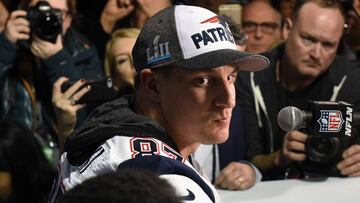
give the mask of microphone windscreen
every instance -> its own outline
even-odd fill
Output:
[[[289,106],[282,108],[278,114],[277,121],[280,128],[286,132],[296,130],[302,128],[304,125],[304,112],[297,108],[293,106]]]

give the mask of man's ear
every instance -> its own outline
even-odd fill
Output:
[[[287,18],[282,29],[282,37],[284,40],[288,40],[287,39],[290,33],[292,28],[293,28],[293,21],[289,18]]]
[[[157,74],[155,74],[155,72],[150,69],[144,69],[140,71],[139,76],[139,83],[141,87],[148,96],[154,100],[152,101],[158,101],[160,100],[160,96],[158,86],[159,78]]]

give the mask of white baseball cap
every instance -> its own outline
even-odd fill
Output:
[[[132,54],[136,71],[139,72],[145,68],[155,68],[170,65],[170,64],[187,69],[207,69],[235,63],[240,70],[251,71],[257,71],[265,69],[269,66],[269,61],[265,56],[243,52],[237,50],[235,42],[227,23],[211,11],[201,7],[181,5],[177,5],[162,10],[150,18],[143,27],[132,50]]]

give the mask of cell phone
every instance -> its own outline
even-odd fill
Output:
[[[230,18],[237,24],[241,25],[241,18],[242,6],[239,4],[235,4],[236,3],[232,4],[223,4],[219,5],[218,12],[219,15],[222,16],[226,16]]]
[[[96,103],[100,102],[104,102],[112,100],[118,97],[118,93],[117,92],[114,88],[113,80],[109,77],[105,77],[100,79],[92,80],[86,82],[77,90],[79,91],[89,85],[91,87],[90,91],[83,95],[80,99],[76,101],[76,104]],[[61,88],[62,92],[64,92],[76,82],[67,82]]]

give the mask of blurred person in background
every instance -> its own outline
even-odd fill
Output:
[[[131,56],[131,52],[136,40],[141,30],[134,28],[123,28],[115,31],[112,35],[112,37],[107,44],[105,59],[105,75],[112,78],[114,83],[114,87],[118,94],[120,96],[133,93],[136,73]],[[77,112],[84,107],[84,104],[73,104],[71,100],[75,98],[78,100],[89,91],[90,91],[91,87],[81,89],[83,82],[79,80],[65,92],[61,92],[61,86],[65,83],[69,81],[69,79],[65,77],[61,77],[54,83],[53,90],[52,102],[58,117],[58,126],[61,127],[61,132],[63,133],[63,137],[67,137],[74,131]]]
[[[111,37],[107,44],[104,65],[104,69],[105,75],[113,79],[114,85],[120,96],[126,94],[132,94],[134,90],[135,76],[136,72],[133,66],[131,55],[131,51],[140,30],[136,28],[125,28],[116,30],[111,36]],[[63,122],[59,126],[61,127],[65,137],[70,135],[74,130],[76,119],[76,112],[83,108],[85,105],[77,104],[75,105],[71,103],[71,99],[74,98],[79,99],[90,90],[80,90],[81,92],[74,95],[76,91],[78,91],[81,86],[74,85],[72,90],[68,92],[61,92],[61,86],[69,80],[68,78],[59,78],[55,84],[53,90],[53,104],[59,118],[59,122]]]
[[[0,118],[11,118],[18,121],[46,140],[50,147],[54,148],[58,139],[61,145],[63,138],[57,136],[61,134],[51,102],[51,87],[59,77],[64,76],[68,77],[70,81],[102,77],[103,75],[100,61],[95,50],[88,42],[85,37],[79,34],[72,26],[73,19],[76,12],[76,0],[57,0],[41,1],[42,3],[47,2],[52,8],[47,11],[57,16],[56,22],[59,22],[60,31],[55,33],[55,41],[45,40],[38,36],[40,32],[38,29],[44,30],[42,35],[46,35],[49,30],[47,27],[36,26],[37,32],[31,29],[29,25],[38,22],[42,22],[33,18],[29,21],[29,12],[40,14],[40,9],[36,6],[40,1],[36,0],[25,0],[20,2],[19,9],[11,12],[6,24],[5,29],[0,34],[0,76],[1,80],[0,85],[2,105],[0,107]],[[80,124],[93,107],[89,107],[78,113],[77,122]]]
[[[54,176],[55,176],[55,171],[46,158],[43,149],[39,143],[39,139],[32,134],[28,129],[15,121],[3,120],[0,123],[0,188],[0,203],[43,203],[47,202]]]
[[[296,2],[296,0],[276,0],[274,1],[277,6],[275,7],[278,7],[280,11],[281,15],[284,20],[284,21],[289,18],[291,18],[293,11],[294,6]]]
[[[138,0],[134,1],[126,0],[108,0],[104,7],[102,11],[100,16],[100,20],[93,23],[90,27],[87,35],[89,38],[95,45],[99,53],[100,58],[104,61],[103,57],[104,57],[107,42],[111,39],[111,34],[115,29],[122,28],[131,27],[141,29],[146,20],[159,11],[167,7],[172,5],[172,0],[159,0],[155,1],[151,0]]]
[[[115,30],[112,34],[111,38],[108,42],[106,47],[105,64],[105,75],[112,77],[115,84],[115,88],[119,91],[119,95],[133,93],[133,88],[134,90],[136,72],[132,61],[131,52],[137,38],[140,32],[140,30],[136,28],[123,28],[121,29]]]
[[[352,1],[348,0],[343,2],[343,4],[346,16],[346,25],[343,37],[342,45],[341,49],[337,52],[342,55],[343,55],[352,60],[360,60],[360,17],[359,13],[360,5],[359,0],[354,0]],[[349,3],[353,2],[353,4]]]
[[[114,172],[105,173],[93,178],[91,178],[76,186],[72,189],[66,192],[56,203],[97,203],[101,202],[112,203],[176,203],[181,203],[180,197],[178,197],[173,186],[167,181],[158,177],[156,174],[149,171],[137,169],[120,169]]]
[[[281,25],[282,19],[281,15],[268,1],[264,0],[252,0],[247,4],[243,6],[242,15],[242,27],[244,31],[248,36],[248,40],[247,44],[246,51],[255,53],[259,53],[268,51],[276,45],[281,41]]]
[[[247,116],[247,136],[249,140],[247,155],[249,160],[261,169],[265,180],[296,178],[306,178],[312,175],[306,169],[300,167],[308,158],[305,147],[305,142],[310,135],[300,130],[294,130],[287,132],[279,128],[277,121],[278,112],[285,106],[294,106],[300,109],[308,109],[308,101],[344,101],[354,105],[354,112],[360,111],[360,84],[357,80],[360,76],[360,70],[356,64],[336,54],[344,29],[345,19],[341,3],[336,0],[297,0],[292,17],[286,20],[283,31],[285,42],[272,50],[268,55],[272,65],[265,71],[247,74],[239,74],[237,82],[237,101]],[[340,159],[326,164],[327,167],[319,167],[320,164],[312,163],[313,168],[319,170],[313,173],[322,176],[360,176],[360,165],[358,157],[360,156],[360,145],[354,139],[339,155]]]

